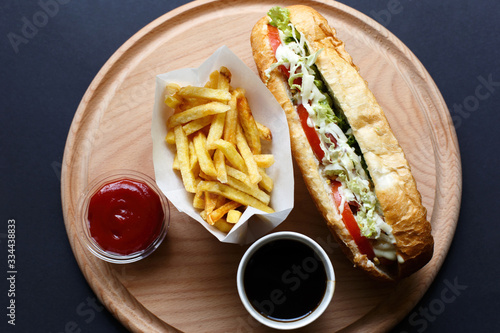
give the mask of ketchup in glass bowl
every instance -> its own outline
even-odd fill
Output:
[[[101,175],[90,184],[84,193],[80,202],[78,217],[80,222],[78,233],[84,245],[95,255],[99,258],[112,263],[131,263],[146,257],[154,251],[161,243],[165,237],[169,226],[169,203],[158,188],[153,179],[142,173],[130,170],[119,170]]]

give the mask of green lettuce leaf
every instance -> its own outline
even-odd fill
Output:
[[[290,21],[289,17],[290,13],[288,9],[277,6],[274,7],[272,7],[268,12],[268,16],[272,20],[268,23],[275,27],[283,31],[290,29],[288,25]]]

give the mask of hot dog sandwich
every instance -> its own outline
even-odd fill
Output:
[[[297,5],[285,8],[275,7],[269,10],[268,14],[256,23],[251,34],[252,51],[261,78],[284,109],[289,126],[293,154],[310,193],[336,239],[350,260],[373,277],[384,280],[396,280],[408,276],[422,267],[429,261],[433,253],[433,239],[431,233],[431,226],[426,217],[427,213],[404,153],[392,131],[382,109],[339,39],[324,17],[310,7]]]

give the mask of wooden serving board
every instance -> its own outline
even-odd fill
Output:
[[[101,173],[116,169],[134,169],[153,176],[151,125],[155,86],[155,75],[180,68],[197,67],[221,45],[226,45],[256,72],[249,41],[250,29],[273,5],[286,5],[285,1],[218,1],[202,0],[187,4],[162,16],[141,30],[123,45],[102,68],[86,92],[76,113],[67,139],[62,170],[62,202],[66,228],[74,254],[85,277],[103,304],[131,331],[163,332],[179,330],[189,332],[257,332],[269,330],[255,322],[245,310],[238,297],[236,287],[236,272],[238,263],[246,247],[219,242],[198,223],[171,207],[170,230],[164,242],[155,253],[141,262],[125,265],[108,264],[94,257],[83,248],[76,235],[75,220],[79,197],[89,182]],[[288,219],[279,226],[277,230],[292,230],[306,234],[320,243],[331,257],[337,277],[336,291],[332,302],[324,315],[303,331],[328,332],[337,331],[354,332],[364,328],[374,332],[389,329],[408,314],[425,292],[435,277],[448,251],[457,223],[461,193],[461,167],[456,135],[446,106],[432,79],[416,57],[390,32],[366,16],[344,5],[331,1],[297,1],[315,8],[326,17],[335,28],[385,111],[391,125],[409,160],[431,222],[435,239],[435,252],[432,261],[419,272],[397,284],[384,284],[371,280],[351,265],[334,242],[308,194],[300,175],[296,172],[295,207]]]

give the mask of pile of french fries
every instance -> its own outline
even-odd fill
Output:
[[[262,153],[261,139],[271,141],[272,135],[270,129],[255,120],[246,98],[244,89],[231,87],[231,72],[222,66],[219,71],[213,71],[204,87],[187,86],[181,87],[173,82],[166,85],[165,92],[165,103],[174,110],[174,114],[167,120],[167,130],[166,143],[175,145],[176,153],[172,168],[179,171],[186,191],[194,194],[193,201],[194,208],[201,210],[200,215],[207,222],[223,232],[228,232],[238,221],[245,207],[251,206],[268,213],[275,212],[270,206],[270,193],[273,188],[273,181],[266,173],[266,169],[274,163],[274,155]]]

